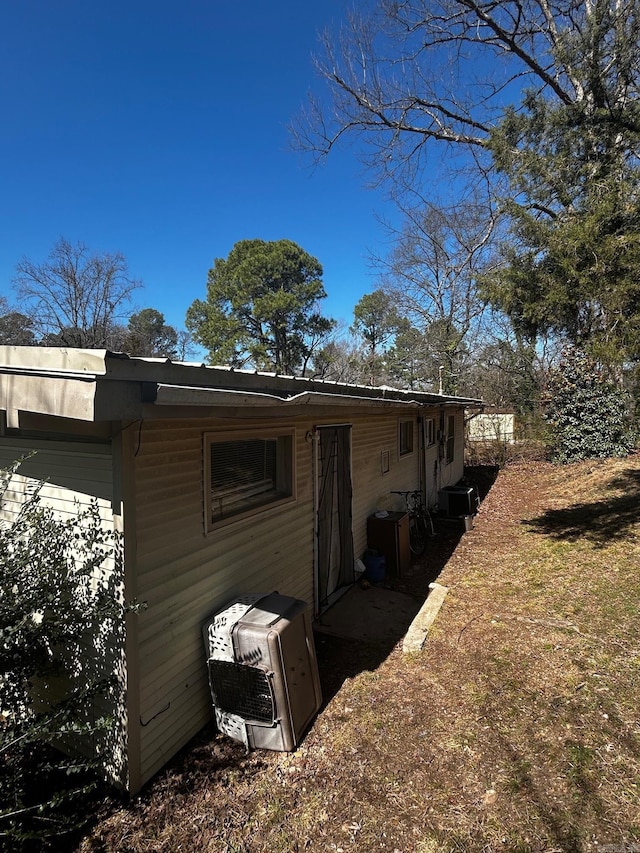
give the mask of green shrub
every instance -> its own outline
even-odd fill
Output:
[[[571,348],[564,351],[559,367],[550,374],[545,418],[549,425],[550,452],[554,461],[565,463],[591,458],[605,458],[625,455],[634,447],[635,439],[631,425],[631,400],[629,395],[615,387],[606,377],[601,367],[591,358],[578,350]]]
[[[10,850],[43,849],[49,842],[58,850],[61,839],[82,821],[75,801],[97,783],[94,771],[107,765],[120,749],[116,710],[122,691],[118,674],[122,644],[123,612],[120,583],[121,547],[119,534],[104,528],[97,503],[77,509],[70,517],[61,518],[41,500],[42,484],[16,480],[17,462],[10,471],[0,471],[0,728],[0,848]]]

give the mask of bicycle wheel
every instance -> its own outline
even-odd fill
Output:
[[[411,552],[417,556],[421,555],[424,551],[426,546],[427,533],[424,521],[420,516],[411,516],[409,524],[409,543]]]

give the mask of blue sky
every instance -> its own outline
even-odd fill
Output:
[[[134,307],[156,307],[170,324],[183,328],[185,311],[194,299],[205,297],[206,275],[215,257],[225,257],[238,239],[293,239],[322,262],[328,299],[323,303],[325,314],[351,322],[354,303],[377,285],[368,263],[369,251],[383,252],[387,238],[375,214],[384,211],[383,195],[367,188],[355,150],[344,146],[317,170],[291,148],[287,126],[301,107],[310,88],[318,87],[311,60],[320,28],[339,25],[347,1],[253,0],[238,4],[219,0],[108,0],[17,0],[1,4],[0,22],[0,294],[13,299],[9,285],[21,256],[43,261],[60,235],[100,251],[123,252],[132,274],[145,283]]]

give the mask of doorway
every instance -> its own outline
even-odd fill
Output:
[[[355,581],[352,527],[351,433],[351,425],[319,426],[316,431],[316,563],[316,613],[321,612],[333,603],[345,588]]]

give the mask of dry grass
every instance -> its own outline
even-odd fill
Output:
[[[300,749],[295,754],[257,753],[246,756],[240,747],[209,733],[128,807],[109,806],[79,848],[84,853],[103,851],[202,851],[244,853],[288,851],[387,851],[391,853],[445,853],[449,851],[614,851],[640,850],[640,660],[638,636],[640,595],[639,555],[640,456],[557,468],[537,462],[505,468],[484,503],[474,530],[463,537],[439,579],[451,590],[423,652],[407,658],[398,647],[373,671],[364,667],[345,681],[320,714]]]

